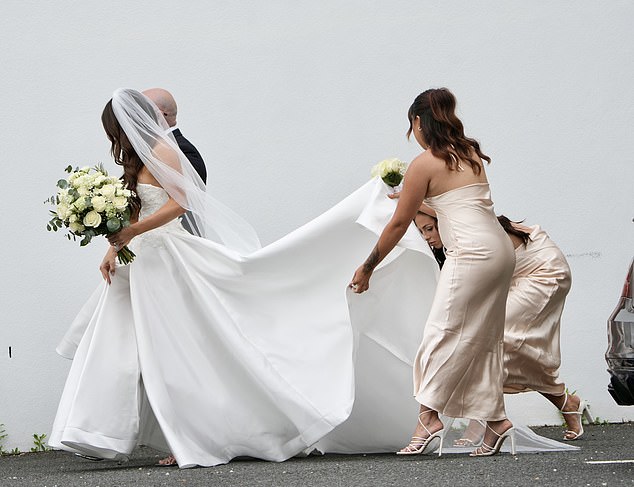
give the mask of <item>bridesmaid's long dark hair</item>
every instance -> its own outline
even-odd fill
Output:
[[[122,177],[125,186],[134,193],[130,199],[131,213],[133,217],[137,218],[141,205],[140,198],[136,195],[138,174],[144,164],[136,153],[129,140],[115,116],[112,106],[112,99],[106,105],[103,111],[101,119],[107,136],[111,143],[111,153],[116,164],[122,166],[124,173]]]
[[[514,227],[512,223],[521,223],[519,222],[513,222],[507,217],[503,215],[499,215],[497,218],[499,222],[507,234],[513,235],[521,239],[525,245],[528,242],[530,234]]]
[[[420,124],[423,137],[433,155],[445,161],[447,166],[451,170],[456,170],[460,160],[469,162],[475,174],[479,175],[481,171],[480,161],[473,157],[473,151],[482,159],[490,163],[491,159],[481,151],[479,143],[474,139],[465,136],[463,124],[455,114],[456,102],[455,96],[446,88],[439,88],[426,90],[416,97],[408,112],[409,126],[407,137],[409,138],[413,130],[413,122],[416,117],[420,117]]]

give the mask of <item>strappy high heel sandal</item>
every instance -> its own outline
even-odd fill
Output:
[[[587,401],[581,399],[577,411],[563,411],[570,395],[566,392],[565,395],[565,399],[560,411],[562,415],[579,415],[579,431],[565,430],[563,439],[566,441],[573,441],[579,439],[584,433],[583,425],[582,422],[584,417],[589,423],[595,422],[590,411]]]
[[[431,433],[422,422],[421,417],[424,414],[431,412],[431,409],[419,413],[418,417],[418,421],[428,434],[426,438],[414,436],[412,437],[409,444],[402,450],[395,453],[398,455],[408,455],[427,454],[432,453],[438,449],[438,456],[441,456],[442,452],[442,447],[444,436],[444,427],[437,432]]]
[[[497,433],[487,423],[486,427],[494,433],[498,438],[493,446],[489,445],[483,441],[480,447],[469,454],[473,457],[488,456],[493,456],[499,452],[505,440],[510,437],[511,441],[511,452],[514,456],[516,454],[515,447],[515,430],[512,426],[503,433]]]

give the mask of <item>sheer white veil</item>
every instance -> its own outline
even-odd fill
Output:
[[[187,158],[179,148],[170,129],[161,112],[151,100],[138,91],[121,87],[113,93],[112,104],[114,114],[137,154],[141,159],[144,165],[173,199],[182,207],[189,211],[184,216],[191,229],[199,236],[210,239],[219,238],[225,246],[245,256],[261,247],[256,231],[244,219],[209,194],[202,180]]]

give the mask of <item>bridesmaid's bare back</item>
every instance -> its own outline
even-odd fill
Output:
[[[474,151],[472,156],[475,160],[480,161],[480,173],[476,174],[472,168],[472,162],[464,160],[458,160],[458,169],[452,170],[448,168],[445,161],[433,155],[430,150],[427,150],[414,159],[413,164],[420,164],[429,175],[429,180],[426,197],[436,196],[445,192],[465,186],[473,184],[484,183],[488,183],[483,164],[480,159]]]

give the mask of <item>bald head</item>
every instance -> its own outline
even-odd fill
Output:
[[[172,95],[167,90],[160,88],[153,88],[143,91],[143,94],[152,100],[163,114],[167,122],[170,127],[176,125],[177,107],[176,103]]]

